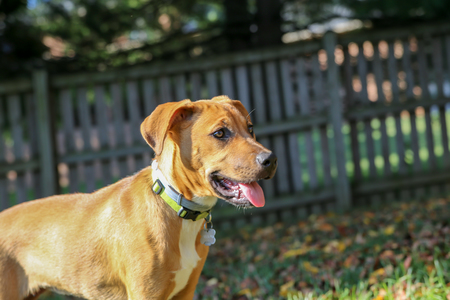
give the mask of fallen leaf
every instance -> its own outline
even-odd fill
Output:
[[[399,215],[395,217],[394,221],[397,223],[401,222],[403,219],[403,215]]]
[[[348,268],[356,266],[359,262],[359,260],[357,256],[355,255],[349,255],[345,260],[343,264],[345,268]]]
[[[304,247],[302,248],[290,250],[284,253],[283,256],[284,258],[288,258],[289,257],[303,255],[309,252],[310,249],[308,247]]]
[[[308,243],[312,242],[313,238],[311,235],[307,235],[304,237],[304,241],[307,243]]]
[[[387,235],[392,235],[395,231],[395,226],[391,225],[389,226],[384,229],[384,234]]]
[[[346,246],[344,242],[336,240],[332,240],[324,247],[323,251],[326,253],[340,252],[341,254],[346,248]]]
[[[296,281],[292,280],[284,284],[280,287],[280,291],[279,292],[280,296],[285,297],[287,297],[290,292],[295,292],[292,287],[294,286],[295,282]]]
[[[245,295],[247,296],[251,296],[251,290],[249,288],[245,288],[238,292],[238,295],[241,296]]]
[[[380,258],[385,259],[394,259],[395,257],[395,253],[391,250],[387,250],[383,251],[380,255]]]
[[[378,233],[377,232],[373,230],[369,230],[368,233],[369,236],[372,237],[377,237],[378,235]]]
[[[369,280],[369,284],[373,284],[371,285],[378,283],[381,276],[385,275],[385,269],[383,268],[379,268],[370,274]]]
[[[210,279],[206,282],[207,287],[208,286],[212,286],[217,284],[218,283],[218,279],[216,278],[212,278]]]
[[[376,215],[372,212],[364,212],[364,216],[368,218],[374,218],[375,216]]]
[[[404,264],[404,267],[407,271],[411,265],[412,259],[411,255],[408,255],[405,260],[403,264]]]
[[[317,274],[319,272],[319,268],[315,267],[309,262],[305,261],[307,262],[303,262],[303,266],[305,269],[306,270],[314,274]]]
[[[319,225],[318,229],[321,231],[328,232],[333,231],[334,227],[331,225],[327,223],[323,223]]]

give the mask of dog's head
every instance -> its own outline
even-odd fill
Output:
[[[209,196],[216,196],[240,207],[264,206],[265,200],[262,190],[257,181],[263,179],[269,179],[274,176],[277,166],[277,158],[273,153],[256,141],[255,136],[249,114],[240,101],[232,100],[225,96],[219,96],[209,100],[201,100],[194,102],[187,100],[159,105],[151,115],[145,119],[141,126],[141,132],[144,138],[153,149],[159,162],[166,164],[171,164],[171,178],[176,181],[179,189],[188,199],[194,195],[200,197]]]

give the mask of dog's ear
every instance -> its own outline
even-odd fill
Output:
[[[219,102],[221,101],[225,101],[232,100],[226,95],[219,95],[221,96],[216,96],[211,99],[211,101],[215,101]]]
[[[247,110],[241,102],[242,101],[237,100],[233,100],[228,97],[229,96],[224,95],[220,95],[212,98],[211,101],[224,102],[231,102],[231,103],[243,116],[247,118],[249,115],[248,111]]]
[[[156,107],[152,114],[145,119],[141,125],[141,133],[145,140],[152,148],[155,152],[156,155],[160,155],[162,151],[165,139],[169,130],[177,123],[187,119],[192,114],[194,106],[190,100],[184,100],[179,102],[171,102],[162,104]]]
[[[233,106],[248,120],[250,120],[249,114],[247,110],[242,103],[238,100],[230,100]]]

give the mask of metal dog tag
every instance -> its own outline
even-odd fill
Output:
[[[207,229],[206,228],[201,231],[201,238],[200,242],[205,245],[207,246],[211,246],[212,245],[216,242],[215,235],[216,232],[213,228]]]

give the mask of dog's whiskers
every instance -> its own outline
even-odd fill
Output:
[[[247,121],[249,117],[251,113],[252,113],[257,109],[254,109],[250,111],[246,117]]]

